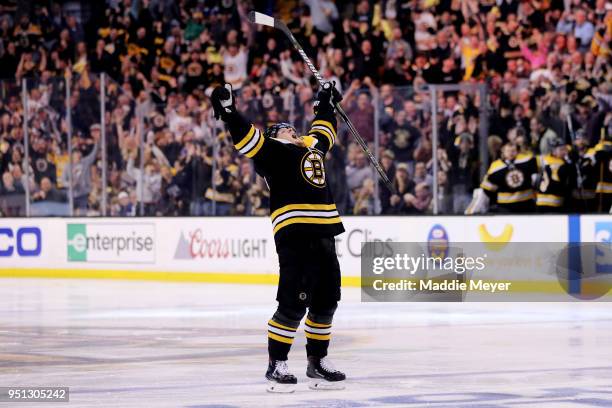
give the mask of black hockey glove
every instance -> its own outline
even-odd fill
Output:
[[[225,84],[225,87],[220,86],[216,87],[213,91],[211,95],[211,100],[215,119],[220,119],[225,120],[226,115],[231,113],[236,112],[234,97],[232,92],[232,88],[230,84]]]
[[[324,82],[317,96],[317,99],[314,104],[314,110],[316,114],[320,108],[324,106],[331,107],[332,112],[336,103],[342,102],[342,95],[338,91],[335,86],[335,81],[329,82]]]

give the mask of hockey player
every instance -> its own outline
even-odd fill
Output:
[[[548,213],[549,212],[562,212],[567,211],[572,190],[576,183],[575,167],[570,163],[566,159],[568,155],[568,149],[561,139],[557,138],[551,142],[550,146],[552,150],[549,154],[537,156],[537,163],[539,172],[536,184],[536,204],[538,212]]]
[[[596,208],[597,212],[603,212],[607,213],[612,211],[612,136],[604,130],[600,142],[595,146],[587,151],[586,156],[588,162],[589,172],[593,175],[596,182]]]
[[[537,172],[537,168],[535,157],[530,153],[518,153],[517,148],[514,144],[508,143],[502,147],[502,158],[497,160],[492,163],[480,186],[492,202],[496,200],[499,212],[523,213],[534,212],[535,208],[535,194],[532,185],[532,178]]]
[[[278,308],[268,323],[268,342],[269,364],[266,374],[269,392],[293,392],[298,379],[289,371],[287,364],[288,354],[301,321],[308,309],[305,325],[306,347],[308,361],[307,376],[311,378],[310,389],[342,389],[345,374],[335,369],[327,356],[333,318],[340,295],[340,271],[335,248],[335,236],[345,231],[326,181],[324,161],[326,152],[333,147],[336,136],[336,122],[333,104],[342,100],[332,83],[325,83],[320,91],[314,104],[315,118],[307,136],[299,136],[294,127],[286,123],[279,123],[270,127],[263,133],[236,111],[231,86],[217,87],[211,96],[215,116],[222,119],[227,125],[236,149],[245,156],[253,159],[257,173],[265,178],[270,190],[270,204],[271,220],[279,263],[280,274],[277,294]]]
[[[571,205],[569,211],[573,213],[585,213],[594,212],[596,208],[595,192],[597,183],[596,173],[589,153],[588,141],[583,129],[579,129],[575,132],[575,136],[572,148],[569,153],[570,160],[575,169],[576,179],[575,187],[572,193]]]

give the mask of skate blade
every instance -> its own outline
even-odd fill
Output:
[[[340,381],[332,382],[321,379],[314,379],[309,382],[309,388],[313,390],[341,390],[345,389],[345,381]]]
[[[296,384],[283,384],[272,381],[268,381],[267,392],[274,393],[292,393],[294,392],[296,388]]]

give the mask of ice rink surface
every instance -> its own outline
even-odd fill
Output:
[[[537,407],[541,408],[612,407],[612,303],[446,303],[361,303],[358,289],[345,289],[335,322],[330,354],[336,366],[348,373],[347,388],[343,391],[311,391],[306,386],[304,336],[298,336],[288,363],[300,381],[295,394],[283,395],[265,393],[266,343],[266,322],[275,309],[273,286],[78,280],[1,279],[0,284],[0,386],[70,386],[70,404],[41,404],[45,406],[106,407],[419,407],[450,408]],[[0,403],[18,408],[38,405]]]

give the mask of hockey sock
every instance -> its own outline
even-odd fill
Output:
[[[286,360],[295,336],[296,331],[299,326],[300,322],[299,320],[292,320],[286,317],[277,311],[268,323],[268,349],[270,358],[276,360]]]
[[[308,356],[313,356],[321,358],[326,356],[331,336],[331,328],[332,316],[320,316],[309,313],[305,323],[305,334],[307,339],[307,343],[306,347]]]

